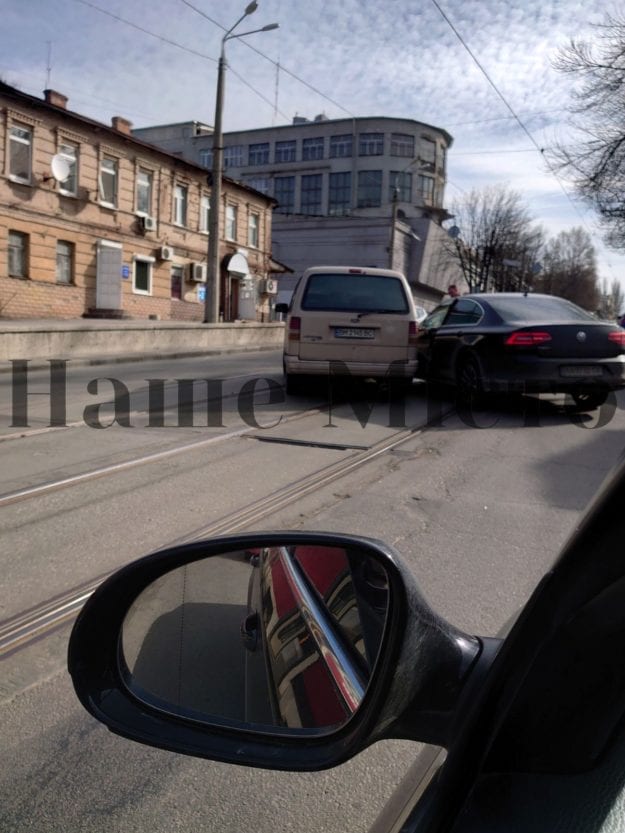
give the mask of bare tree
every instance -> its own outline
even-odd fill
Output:
[[[602,318],[609,319],[613,319],[620,318],[622,314],[625,314],[625,294],[619,280],[615,278],[609,286],[605,278],[601,283],[600,296],[600,302],[598,311]]]
[[[560,50],[554,64],[556,69],[570,76],[577,85],[573,91],[572,124],[578,131],[578,140],[571,145],[559,144],[551,154],[551,159],[565,175],[571,179],[579,195],[597,210],[606,233],[606,242],[614,248],[625,249],[625,120],[625,18],[608,16],[605,23],[596,25],[597,37],[593,44],[573,39],[568,46]]]
[[[465,198],[452,206],[454,221],[447,247],[449,256],[457,261],[470,290],[479,292],[517,290],[531,287],[535,272],[535,265],[544,240],[543,229],[534,225],[520,195],[506,186],[500,185],[469,192]]]
[[[562,232],[546,243],[543,253],[543,267],[534,284],[537,290],[567,298],[588,310],[593,311],[600,309],[601,301],[597,277],[596,254],[589,233],[579,226]]]

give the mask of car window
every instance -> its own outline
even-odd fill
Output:
[[[395,277],[361,274],[320,273],[309,276],[301,305],[302,310],[339,311],[372,311],[381,310],[391,313],[406,313],[409,309],[407,297],[402,281]]]
[[[432,329],[441,326],[451,306],[451,302],[448,302],[438,307],[431,313],[427,317],[420,325],[421,328],[426,329]]]
[[[551,296],[542,296],[520,295],[514,296],[489,297],[489,304],[504,321],[521,323],[527,321],[542,321],[551,323],[577,321],[582,321],[586,322],[596,320],[591,314],[571,302],[564,299]]]
[[[453,307],[449,315],[445,321],[445,326],[450,325],[454,326],[463,325],[476,325],[482,318],[484,314],[483,308],[476,302],[466,299],[460,299]]]

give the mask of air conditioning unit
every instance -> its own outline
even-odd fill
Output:
[[[162,246],[159,251],[159,256],[160,260],[165,261],[169,261],[173,260],[174,255],[174,251],[173,247],[169,246]]]
[[[157,227],[157,220],[153,217],[147,216],[143,216],[141,219],[143,229],[146,231],[156,231]]]
[[[261,294],[268,294],[273,295],[277,294],[278,290],[278,283],[277,279],[273,278],[268,278],[260,281],[260,290]]]
[[[197,282],[206,282],[207,278],[207,265],[204,263],[191,263],[189,266],[189,280]]]

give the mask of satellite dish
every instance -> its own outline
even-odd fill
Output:
[[[453,239],[457,239],[460,235],[461,231],[459,227],[454,225],[448,231],[448,235]]]
[[[51,160],[51,170],[53,178],[58,182],[63,183],[69,178],[70,172],[70,165],[67,159],[57,153]]]

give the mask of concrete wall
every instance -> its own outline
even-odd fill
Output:
[[[55,322],[52,329],[48,321],[19,326],[19,322],[2,322],[0,334],[0,362],[15,359],[90,358],[103,358],[116,356],[149,355],[155,356],[180,353],[209,352],[216,350],[241,349],[280,348],[283,342],[284,328],[283,323],[259,324],[255,323],[219,324],[201,324],[169,322],[99,322],[95,325],[81,322],[70,322],[71,326],[63,327],[64,322]]]

